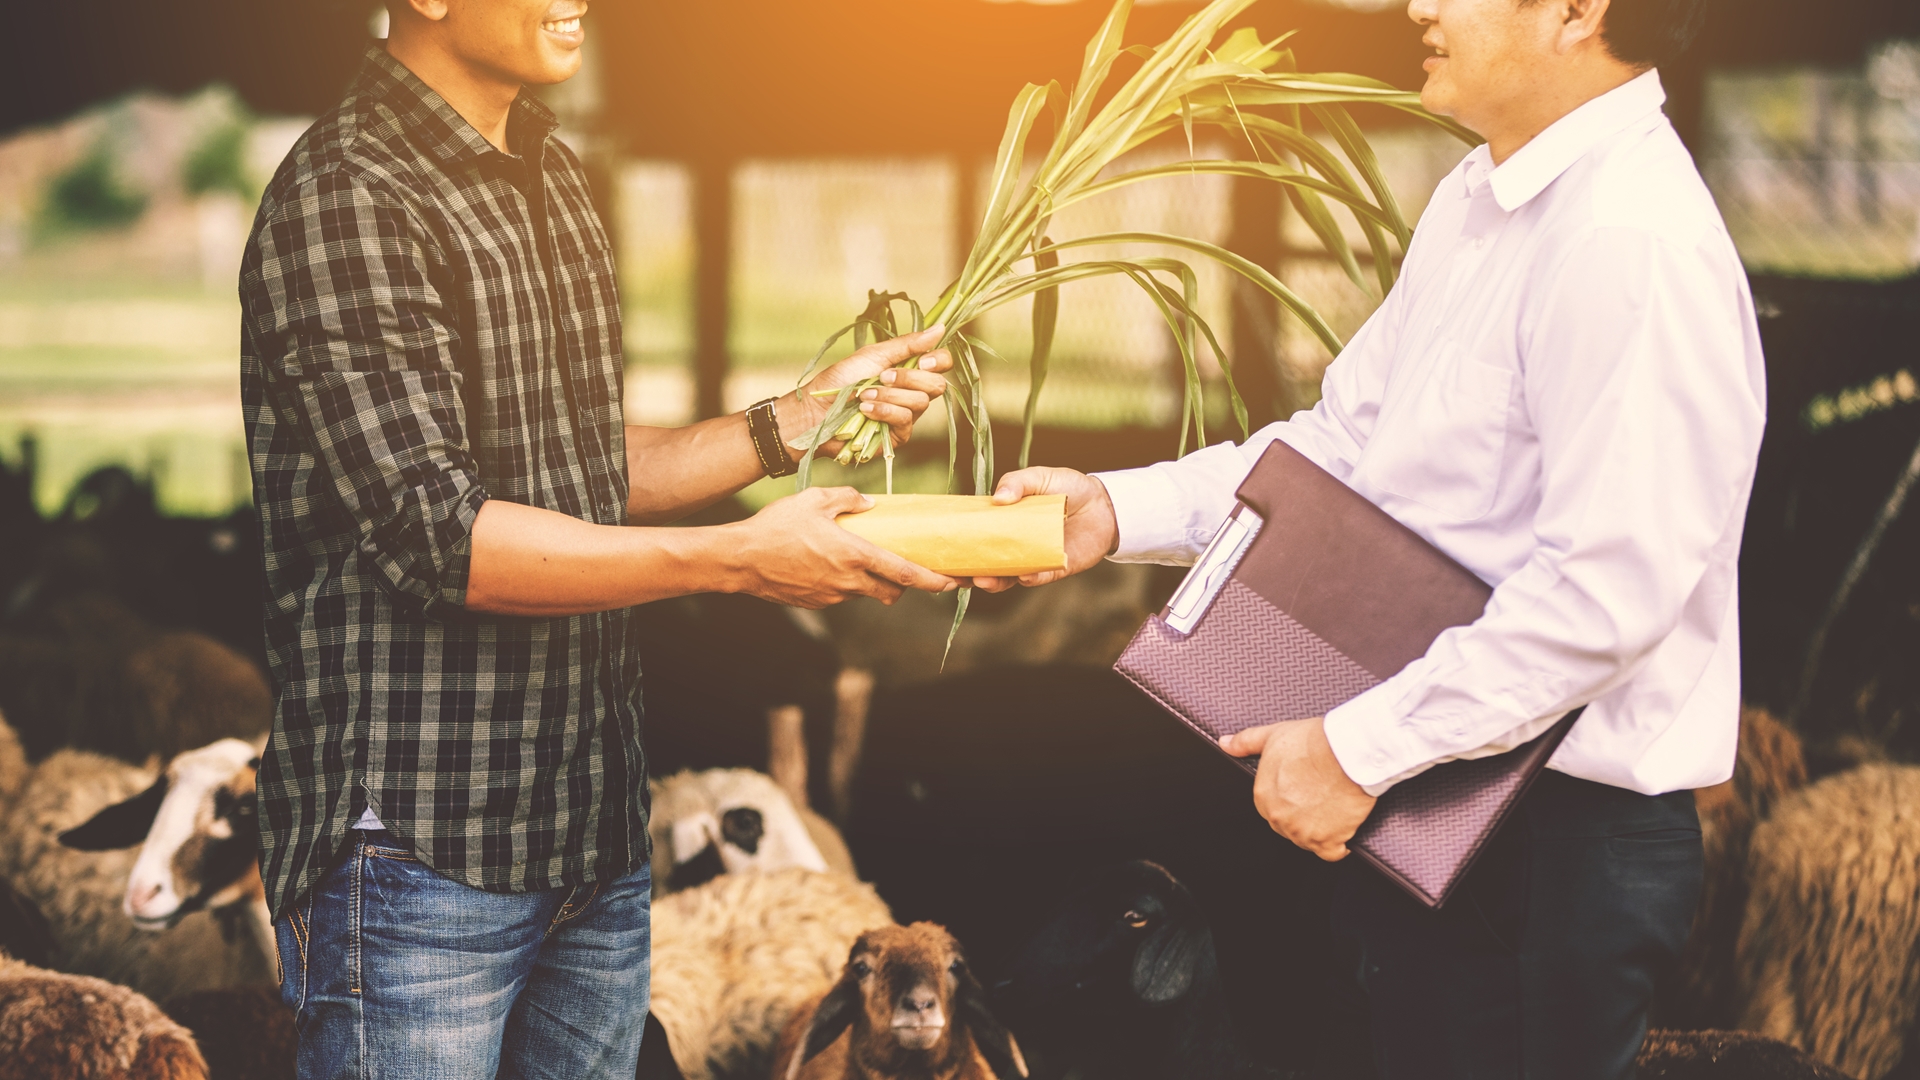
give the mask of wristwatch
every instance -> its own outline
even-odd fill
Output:
[[[776,398],[770,398],[754,404],[746,413],[750,436],[763,471],[767,476],[777,478],[793,475],[798,471],[798,466],[786,449],[780,437],[775,410]]]

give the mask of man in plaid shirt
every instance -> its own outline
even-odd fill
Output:
[[[277,717],[259,775],[266,880],[276,920],[284,997],[299,1016],[301,1077],[631,1077],[647,1005],[649,882],[639,672],[628,607],[697,591],[735,591],[814,608],[864,594],[890,602],[908,587],[942,592],[956,585],[840,530],[834,517],[869,504],[852,490],[809,490],[734,526],[654,529],[795,463],[791,444],[821,419],[824,399],[800,391],[729,417],[674,430],[623,427],[620,317],[611,250],[577,161],[524,85],[559,83],[579,68],[585,0],[390,0],[391,38],[370,50],[345,101],[302,136],[266,191],[244,261],[242,378],[254,484],[266,544],[267,628]],[[944,386],[938,329],[860,350],[806,388],[828,389],[886,372],[862,406],[902,440]]]

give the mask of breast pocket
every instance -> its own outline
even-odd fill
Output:
[[[1425,377],[1402,389],[1391,388],[1378,426],[1361,465],[1375,486],[1456,520],[1471,521],[1485,517],[1493,507],[1506,448],[1514,372],[1467,358],[1457,344],[1448,343],[1428,368]]]

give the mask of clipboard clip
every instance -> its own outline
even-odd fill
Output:
[[[1170,601],[1163,620],[1168,627],[1183,636],[1190,635],[1210,608],[1264,524],[1264,519],[1242,502],[1223,524]]]

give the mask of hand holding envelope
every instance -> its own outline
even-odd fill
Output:
[[[840,526],[911,562],[949,577],[1010,577],[1065,569],[1067,563],[1065,549],[1066,496],[1034,495],[1012,504],[998,505],[989,496],[874,495],[872,510],[839,516]]]

